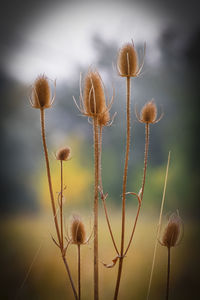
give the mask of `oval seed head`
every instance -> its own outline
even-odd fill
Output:
[[[120,50],[118,56],[117,64],[120,76],[125,77],[136,77],[139,68],[138,65],[138,59],[137,54],[135,48],[132,43],[126,43]]]
[[[71,153],[71,148],[67,147],[62,147],[64,148],[59,148],[61,149],[57,150],[56,155],[56,159],[62,161],[66,161],[70,159]]]
[[[74,214],[71,225],[71,235],[72,243],[75,244],[80,245],[85,243],[86,239],[86,234],[85,227],[79,216],[75,216]]]
[[[40,75],[35,81],[33,85],[32,92],[32,106],[35,108],[40,109],[49,108],[51,105],[51,92],[48,78],[44,75]]]
[[[143,107],[140,114],[140,121],[144,123],[154,123],[156,121],[157,115],[157,108],[153,100],[148,102],[143,106]]]
[[[96,71],[89,71],[86,76],[85,78],[84,87],[84,105],[86,114],[91,117],[99,116],[105,109],[105,97],[104,90],[101,78],[98,72]]]
[[[98,121],[99,126],[107,126],[108,122],[109,124],[110,118],[110,114],[108,110],[107,109],[104,113],[99,116]]]
[[[162,241],[163,246],[165,246],[169,248],[177,245],[180,239],[181,230],[182,226],[182,222],[180,218],[177,214],[172,214],[169,219],[168,223],[165,229],[163,234]]]

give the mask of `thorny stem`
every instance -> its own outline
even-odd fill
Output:
[[[171,252],[170,250],[172,249],[169,247],[168,248],[168,259],[167,274],[167,278],[166,293],[166,300],[170,299],[169,298],[169,289],[170,275],[170,262],[171,254],[170,256]]]
[[[41,115],[41,132],[43,145],[45,158],[46,164],[47,175],[49,188],[50,195],[52,208],[55,226],[56,227],[56,231],[59,243],[59,246],[62,254],[62,258],[67,271],[72,288],[74,295],[75,299],[78,300],[78,297],[76,291],[71,275],[68,264],[65,257],[63,250],[59,228],[58,221],[56,213],[55,201],[54,199],[52,183],[51,178],[50,168],[48,155],[48,151],[46,142],[45,129],[45,120],[44,109],[40,109]]]
[[[119,261],[118,272],[116,285],[114,299],[117,300],[118,296],[119,289],[121,277],[124,254],[124,245],[125,225],[125,212],[126,192],[127,179],[128,163],[129,156],[130,142],[130,135],[131,133],[130,122],[130,81],[131,77],[127,77],[126,85],[127,95],[127,126],[126,141],[126,145],[125,164],[124,168],[123,185],[122,204],[122,220],[121,239],[121,251]]]
[[[99,146],[98,127],[98,121],[97,117],[94,117],[93,121],[94,141],[94,150],[95,170],[95,177],[94,196],[94,299],[97,300],[99,299],[99,282],[98,263],[98,194],[99,174]]]
[[[105,214],[107,223],[111,237],[114,247],[118,255],[119,255],[119,252],[117,248],[112,231],[111,225],[109,219],[106,204],[106,197],[103,193],[102,175],[102,171],[101,173],[102,167],[101,163],[102,151],[102,131],[103,127],[101,126],[100,125],[99,136],[99,181],[101,197],[103,204]]]
[[[144,163],[144,168],[143,179],[142,183],[141,198],[141,202],[143,198],[143,196],[145,183],[146,177],[147,164],[148,156],[149,140],[149,123],[146,123],[145,128],[145,148]]]
[[[61,197],[60,200],[60,220],[61,236],[61,246],[63,249],[63,162],[64,161],[60,160],[61,172],[61,185],[60,190],[61,188],[60,194],[61,192],[60,197]]]
[[[78,251],[78,299],[81,300],[81,263],[80,248],[80,244],[77,245]]]

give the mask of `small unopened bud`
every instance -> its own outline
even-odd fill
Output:
[[[139,67],[138,66],[138,60],[136,51],[134,45],[130,43],[126,43],[120,50],[118,56],[117,66],[118,66],[119,75],[123,77],[136,77],[138,72]]]
[[[70,159],[71,151],[72,150],[68,147],[62,147],[64,148],[60,148],[56,153],[56,159],[62,161],[66,161]]]
[[[157,108],[153,100],[148,102],[143,106],[143,107],[140,114],[140,121],[144,123],[154,123],[156,121],[157,115]]]
[[[80,217],[76,215],[74,215],[72,220],[71,227],[71,235],[72,243],[75,244],[80,245],[85,243],[86,241],[86,233],[84,223],[82,222]]]
[[[32,107],[39,109],[42,109],[51,107],[52,103],[51,95],[51,91],[48,78],[44,75],[40,75],[42,76],[38,76],[38,77],[35,81],[32,88],[31,101]]]
[[[180,240],[181,231],[182,227],[182,222],[180,217],[176,214],[172,214],[169,219],[168,223],[164,231],[161,243],[163,244],[161,245],[168,247],[168,248],[176,246]]]
[[[86,76],[85,78],[84,87],[84,103],[85,111],[88,116],[93,117],[98,116],[104,112],[105,108],[105,96],[104,89],[101,78],[98,72],[96,71],[89,71]]]

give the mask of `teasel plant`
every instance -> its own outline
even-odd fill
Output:
[[[67,251],[67,249],[70,244],[73,244],[77,246],[77,251],[78,279],[78,299],[81,300],[81,246],[88,244],[93,234],[93,229],[89,237],[86,237],[86,231],[85,226],[80,216],[78,215],[73,215],[72,218],[70,230],[70,235],[67,230],[66,240],[67,242],[66,253]]]
[[[108,123],[110,118],[109,113],[112,106],[114,94],[110,100],[106,99],[104,84],[101,77],[97,70],[89,69],[84,79],[83,92],[82,91],[82,81],[80,75],[80,103],[79,105],[74,97],[73,98],[75,103],[78,109],[84,116],[88,117],[89,123],[92,123],[93,129],[94,158],[94,206],[93,210],[94,214],[94,299],[97,300],[99,299],[99,265],[98,226],[98,216],[99,196],[100,162],[100,150],[99,146],[100,132],[100,128]]]
[[[122,214],[121,237],[121,248],[118,252],[116,248],[118,256],[112,261],[114,265],[119,258],[118,272],[115,290],[114,300],[118,298],[118,295],[121,277],[124,255],[125,231],[125,217],[126,197],[127,193],[126,189],[127,185],[128,165],[129,155],[130,150],[131,128],[131,77],[138,77],[143,67],[144,61],[144,57],[141,65],[139,67],[137,53],[134,46],[133,41],[132,43],[128,43],[123,46],[120,50],[118,54],[117,66],[118,74],[122,77],[126,77],[126,123],[127,121],[126,128],[126,146],[125,159],[123,179],[122,196]],[[140,197],[137,195],[140,207]],[[144,48],[144,55],[145,53],[145,46]]]
[[[51,96],[51,91],[50,80],[44,75],[40,75],[35,81],[31,89],[31,93],[29,99],[32,107],[40,110],[41,128],[41,133],[45,159],[47,176],[50,196],[54,222],[57,236],[57,241],[52,235],[52,240],[60,250],[62,259],[63,261],[69,278],[73,293],[75,299],[78,300],[78,296],[72,277],[68,263],[66,259],[66,254],[67,244],[66,247],[64,243],[63,220],[63,161],[69,160],[70,156],[70,148],[66,147],[61,149],[57,151],[56,156],[56,160],[60,161],[61,173],[61,189],[58,198],[58,209],[56,204],[54,195],[51,174],[48,151],[46,139],[45,124],[45,109],[51,108],[53,103],[55,99],[55,94],[56,82],[54,82],[54,97]],[[58,211],[60,211],[60,223],[59,225]]]
[[[171,263],[171,248],[179,245],[182,239],[183,235],[183,224],[182,220],[179,215],[179,214],[178,210],[177,212],[170,215],[168,222],[165,228],[162,236],[160,240],[159,238],[159,243],[163,246],[167,248],[167,258],[168,256],[167,263],[167,272],[166,291],[166,295],[165,299],[168,300],[169,298],[170,279]]]

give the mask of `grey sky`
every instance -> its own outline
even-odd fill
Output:
[[[64,78],[70,76],[76,63],[86,67],[95,61],[95,53],[91,41],[92,36],[98,34],[104,39],[111,43],[114,41],[119,45],[133,38],[136,45],[146,40],[148,47],[147,59],[155,61],[159,60],[159,51],[157,47],[157,42],[160,32],[164,30],[166,26],[174,26],[186,34],[191,31],[198,25],[197,8],[196,1],[169,1],[165,4],[161,1],[59,1],[45,1],[39,2],[27,1],[23,1],[6,2],[2,3],[3,8],[1,12],[1,34],[2,38],[1,45],[1,66],[8,75],[13,77],[18,80],[30,82],[38,73],[45,72],[51,77]]]

